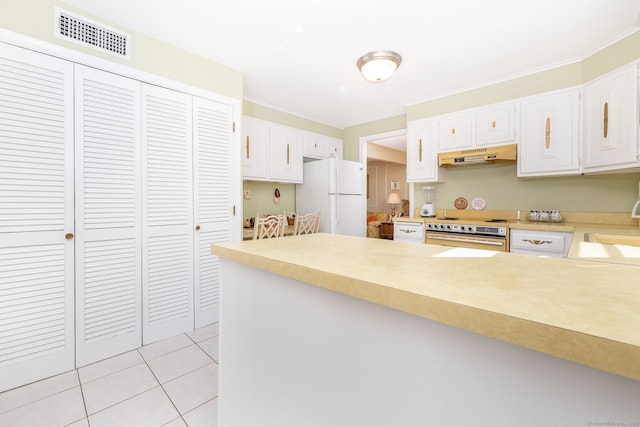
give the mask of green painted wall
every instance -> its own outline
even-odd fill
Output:
[[[435,184],[416,184],[414,188],[414,201],[416,209],[424,203],[422,187],[428,185],[438,187],[436,207],[448,209],[449,216],[455,216],[454,200],[462,196],[470,202],[475,197],[483,197],[487,202],[486,210],[523,210],[540,209],[581,212],[630,212],[638,196],[638,184],[640,180],[640,173],[597,175],[585,175],[565,177],[516,178],[516,165],[504,164],[502,165],[471,165],[447,169],[446,182]]]
[[[243,100],[243,114],[252,117],[307,131],[343,140],[343,131],[340,129],[287,113],[249,101]]]
[[[236,99],[243,99],[243,74],[225,66],[179,49],[114,24],[57,1],[49,0],[0,0],[0,27],[18,33],[113,62],[177,81],[212,92]],[[122,59],[54,37],[54,9],[55,5],[131,34],[131,53],[130,60]]]
[[[243,199],[243,219],[254,217],[259,213],[260,215],[269,214],[279,214],[284,211],[291,212],[295,211],[295,185],[272,182],[250,181],[243,181],[244,192],[249,191],[250,195],[249,199]],[[277,205],[274,200],[274,192],[277,188],[280,193],[280,201]]]
[[[407,119],[405,115],[401,115],[373,122],[361,124],[356,126],[349,127],[344,130],[344,158],[348,160],[360,161],[360,138],[362,137],[384,133],[399,130],[406,129],[406,125]]]

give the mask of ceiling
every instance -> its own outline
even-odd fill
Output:
[[[399,0],[389,3],[360,0],[153,0],[63,0],[68,4],[88,12],[124,29],[141,33],[228,66],[243,73],[245,99],[341,129],[355,125],[404,114],[407,106],[468,89],[579,60],[639,29],[640,0]],[[356,67],[357,58],[372,50],[394,50],[402,55],[403,61],[395,75],[384,83],[369,83],[361,77]]]

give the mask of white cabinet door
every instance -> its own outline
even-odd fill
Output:
[[[640,166],[638,147],[638,83],[637,64],[632,64],[593,80],[585,85],[585,125],[584,168],[585,172],[619,169]]]
[[[408,123],[407,132],[407,182],[433,182],[442,180],[444,171],[438,167],[437,150],[437,122],[433,120]]]
[[[242,122],[242,157],[241,159],[242,175],[244,179],[261,180],[268,180],[269,176],[269,172],[268,168],[269,160],[268,152],[269,146],[269,135],[268,122],[251,118],[244,116]]]
[[[324,137],[321,135],[308,132],[303,132],[303,157],[319,159],[323,159],[325,156],[327,151],[327,144]]]
[[[195,278],[195,327],[198,328],[218,321],[219,305],[219,258],[211,254],[211,244],[231,240],[233,211],[232,180],[232,139],[233,111],[232,106],[200,98],[194,96],[194,119],[193,123],[194,143],[194,186],[195,258],[194,270]]]
[[[74,307],[73,140],[73,65],[65,61],[0,43],[0,392],[27,383],[74,369]]]
[[[81,366],[139,347],[142,341],[141,334],[141,172],[140,82],[91,68],[75,65],[75,137],[76,169],[75,173],[76,221],[76,365]]]
[[[343,141],[338,139],[328,137],[326,140],[326,157],[334,156],[339,159],[343,159]]]
[[[194,321],[193,224],[192,115],[192,96],[182,93],[146,84],[142,88],[142,154],[143,158],[142,175],[143,200],[142,209],[142,308],[143,345],[181,333],[193,330]]]
[[[302,183],[303,179],[303,161],[301,148],[302,144],[302,133],[295,129],[273,124],[269,124],[269,129],[269,175],[271,180],[283,182]]]
[[[580,173],[580,105],[580,88],[565,90],[524,98],[521,103],[521,136],[518,157],[518,176],[548,176]]]
[[[439,151],[449,151],[472,147],[472,142],[471,123],[472,115],[470,111],[465,111],[440,117],[438,120],[438,147]]]
[[[516,106],[514,102],[498,104],[478,108],[475,113],[475,145],[478,146],[513,143],[516,141],[515,118]]]

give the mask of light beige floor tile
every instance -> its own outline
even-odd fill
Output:
[[[215,337],[219,335],[219,323],[216,323],[200,328],[192,332],[187,333],[195,342],[199,342],[203,340]]]
[[[159,385],[152,373],[149,369],[146,364],[142,363],[132,367],[122,370],[110,375],[82,385],[88,415],[95,413],[110,406],[123,401],[153,388]]]
[[[50,396],[13,410],[0,414],[0,426],[7,427],[39,427],[64,426],[80,420],[86,416],[80,387],[79,386]]]
[[[171,421],[180,416],[160,386],[150,390],[118,404],[97,413],[89,416],[89,420],[91,427],[112,427],[116,426],[121,427],[154,427],[161,426]]]
[[[148,361],[149,366],[162,385],[167,382],[201,367],[212,362],[211,358],[202,350],[194,344],[188,347],[155,358]]]
[[[183,333],[151,344],[146,345],[139,349],[140,353],[147,361],[185,347],[193,345],[193,341]]]
[[[205,402],[205,403],[185,414],[183,416],[189,427],[218,427],[217,418],[217,412],[218,398]]]
[[[78,371],[81,383],[85,383],[120,371],[144,362],[138,351],[134,350],[129,352],[125,353],[79,368]]]
[[[163,387],[170,398],[181,414],[184,414],[192,410],[217,396],[218,388],[218,365],[213,362],[205,366],[164,384]]]
[[[0,413],[6,412],[61,392],[79,386],[78,374],[74,370],[30,384],[7,391],[0,394]]]
[[[179,417],[166,424],[165,424],[161,427],[190,427],[192,426],[188,426],[184,420],[180,417]]]
[[[84,418],[82,419],[77,421],[73,423],[66,426],[64,427],[89,427],[89,425],[88,418]]]
[[[219,340],[217,336],[213,338],[208,339],[198,342],[197,345],[205,351],[210,356],[217,362],[219,361]]]

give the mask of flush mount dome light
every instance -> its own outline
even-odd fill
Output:
[[[370,52],[358,59],[357,66],[365,79],[372,82],[381,82],[389,78],[396,70],[402,62],[402,58],[398,53],[391,51],[373,51],[375,52]]]

